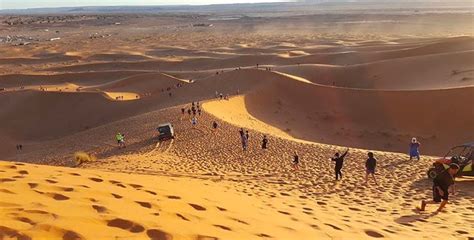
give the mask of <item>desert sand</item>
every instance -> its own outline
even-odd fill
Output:
[[[38,16],[1,16],[0,36],[17,34],[0,43],[0,239],[346,239],[474,239],[474,177],[457,178],[458,193],[451,198],[446,210],[437,214],[433,205],[425,212],[417,211],[420,201],[431,197],[431,180],[427,179],[426,171],[437,156],[441,156],[453,146],[474,140],[474,40],[472,28],[457,26],[450,30],[444,25],[429,25],[433,19],[464,22],[473,15],[448,13],[404,15],[385,13],[378,17],[414,23],[392,29],[394,22],[359,21],[362,15],[339,13],[323,20],[320,15],[298,16],[219,18],[207,14],[131,15],[73,15],[46,23]],[[376,175],[379,183],[363,184],[368,150],[374,152],[378,162]],[[336,151],[341,152],[350,147],[341,182],[334,180],[334,166],[330,159]],[[168,122],[173,125],[176,135],[171,141],[158,142],[156,126]],[[408,161],[408,142],[415,136],[422,143],[420,161]],[[202,113],[196,115],[198,123],[193,128],[190,115],[180,111],[191,107],[191,102],[199,102]],[[243,152],[238,131],[241,127],[250,132],[249,149]],[[73,156],[77,151],[93,155],[93,160],[78,164]],[[126,148],[119,150],[114,136],[119,132],[125,134]],[[298,171],[291,164],[295,150],[301,161]],[[260,148],[264,134],[270,139],[267,151]],[[321,20],[318,32],[309,23]],[[8,24],[19,19],[25,24]],[[218,123],[218,129],[211,128],[214,121]],[[345,17],[342,24],[336,16]]]

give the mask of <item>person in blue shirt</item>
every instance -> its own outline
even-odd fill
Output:
[[[421,144],[418,142],[416,138],[412,138],[412,140],[409,146],[409,152],[410,160],[413,160],[411,159],[416,158],[418,160],[420,160],[420,157],[419,148]]]

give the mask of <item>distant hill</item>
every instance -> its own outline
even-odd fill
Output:
[[[350,1],[344,0],[304,0],[295,2],[261,3],[229,4],[201,5],[177,5],[155,6],[94,6],[72,7],[48,8],[12,9],[6,9],[0,10],[0,15],[23,14],[90,14],[125,13],[136,14],[140,13],[147,14],[172,13],[227,13],[231,12],[235,13],[254,12],[280,12],[297,11],[306,12],[340,10],[386,9],[429,9],[446,8],[462,10],[470,10],[474,9],[472,2],[432,2],[412,0],[385,0],[368,2],[354,0]]]

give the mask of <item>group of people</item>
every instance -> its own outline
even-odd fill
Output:
[[[17,144],[16,146],[16,150],[19,151],[21,151],[23,149],[23,145],[21,144]]]
[[[447,169],[433,179],[433,185],[432,189],[433,195],[433,200],[422,200],[421,203],[420,211],[425,211],[426,206],[430,204],[439,204],[437,211],[438,212],[442,211],[448,202],[449,194],[455,194],[455,177],[460,168],[459,164],[451,163]],[[365,177],[365,183],[367,184],[370,175],[377,185],[377,181],[375,175],[375,171],[377,163],[377,160],[374,156],[374,152],[368,152],[368,157],[365,163],[366,172]],[[343,153],[336,152],[331,159],[335,164],[335,173],[336,181],[342,178],[342,170],[345,158],[349,152],[349,148]],[[409,155],[411,161],[413,158],[420,159],[419,147],[421,145],[416,138],[412,138],[410,145]],[[299,162],[299,157],[295,151],[293,164],[294,163],[296,169]]]
[[[375,175],[375,171],[377,163],[377,159],[374,157],[374,153],[372,152],[368,152],[368,157],[365,163],[365,182],[367,185],[369,178],[369,176],[371,176],[375,183],[377,185],[377,181]],[[345,152],[341,154],[337,151],[331,159],[335,164],[335,176],[336,180],[342,179],[342,170],[345,158],[349,152],[349,148],[347,148]]]
[[[228,100],[230,99],[229,94],[224,95],[223,93],[220,93],[216,91],[215,94],[216,99],[224,100]]]
[[[201,116],[202,112],[199,101],[197,102],[192,102],[191,104],[191,108],[190,108],[186,110],[185,108],[181,108],[181,111],[182,115],[185,115],[186,111],[190,117],[192,115],[191,122],[193,129],[197,124],[198,122],[197,118],[196,114],[197,115]]]

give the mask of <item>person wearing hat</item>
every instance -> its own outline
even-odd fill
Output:
[[[448,202],[449,194],[449,190],[450,186],[454,185],[455,181],[455,177],[460,167],[456,163],[451,163],[448,169],[439,174],[436,178],[433,179],[433,200],[428,201],[422,200],[421,202],[421,206],[420,210],[424,212],[426,205],[431,204],[440,204],[437,210],[438,213],[445,207]],[[454,188],[453,193],[454,195]]]
[[[416,158],[418,160],[420,160],[420,157],[419,148],[421,144],[419,143],[415,137],[413,137],[411,142],[409,146],[409,152],[410,160],[413,160],[411,159]]]

